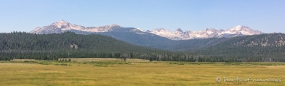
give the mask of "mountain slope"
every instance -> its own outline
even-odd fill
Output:
[[[34,34],[22,32],[14,32],[12,33],[0,33],[0,60],[23,59],[30,59],[53,60],[58,60],[58,58],[125,58],[123,59],[130,58],[150,59],[153,60],[180,60],[177,58],[182,58],[181,55],[185,56],[188,54],[183,53],[160,50],[144,47],[132,45],[115,39],[111,37],[94,34],[87,35],[77,34],[72,32],[68,32],[57,34]]]
[[[268,58],[270,58],[270,60],[274,59],[281,59],[285,59],[285,34],[279,33],[276,33],[272,34],[265,34],[249,36],[236,37],[229,39],[214,46],[209,47],[199,51],[201,53],[206,55],[217,56],[229,57],[248,58],[255,58],[251,60],[269,60]]]
[[[40,34],[20,33],[1,33],[0,36],[1,41],[0,42],[0,50],[3,51],[58,51],[75,50],[79,51],[98,52],[156,52],[156,50],[139,46],[132,45],[115,39],[107,36],[97,35],[96,34],[90,35],[83,35],[77,34],[70,32],[64,32],[66,33],[58,34]]]

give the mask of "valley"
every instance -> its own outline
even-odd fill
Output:
[[[83,59],[75,58],[70,61],[72,62],[58,61],[46,61],[42,60],[26,61],[0,61],[0,76],[2,77],[0,80],[0,85],[5,86],[5,85],[22,86],[48,85],[49,86],[71,86],[86,85],[95,86],[114,85],[135,86],[155,85],[188,86],[188,85],[195,86],[247,86],[251,85],[266,86],[284,86],[285,84],[283,80],[285,76],[279,76],[284,74],[285,63],[259,62],[217,62],[213,63],[209,62],[188,62],[166,61],[157,61],[149,62],[148,60],[134,59],[128,59],[127,61],[123,61],[119,59],[108,58],[104,59],[95,59],[89,58]],[[259,82],[254,79],[281,79],[281,81],[261,81]],[[241,80],[249,79],[249,81],[236,81],[237,78]],[[231,78],[234,81],[230,81]],[[217,81],[219,79],[222,81]]]
[[[285,0],[67,0],[1,0],[0,7],[0,75],[0,86],[285,86],[285,23]]]

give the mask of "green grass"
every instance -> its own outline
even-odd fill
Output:
[[[285,79],[285,63],[256,62],[237,62],[225,63],[219,62],[215,63],[207,62],[165,62],[157,61],[151,62],[143,60],[135,59],[129,59],[126,61],[122,61],[119,59],[111,59],[106,59],[94,60],[79,59],[69,62],[47,61],[4,61],[0,62],[0,86],[116,86],[120,85],[125,86],[183,86],[250,86],[285,86],[285,81],[277,82],[256,82],[252,81],[253,79],[259,79],[278,78]],[[243,80],[251,77],[251,81],[245,83],[245,81],[237,83],[236,81],[232,82],[216,82],[216,77],[225,77],[234,79],[238,78]]]

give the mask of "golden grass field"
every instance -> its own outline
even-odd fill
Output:
[[[255,62],[245,63],[247,62],[241,63],[236,62],[234,63],[214,63],[192,62],[150,62],[147,60],[129,59],[125,62],[118,59],[95,59],[88,58],[84,59],[72,59],[72,62],[44,61],[0,61],[0,86],[285,86],[285,81],[273,82],[275,81],[260,81],[262,82],[252,81],[255,79],[271,80],[274,79],[285,79],[285,63],[275,63],[263,62],[253,63]],[[232,81],[228,81],[224,82],[224,77],[227,77],[227,79],[233,79]],[[218,79],[222,81],[218,82],[217,81],[217,77],[222,77]],[[242,81],[236,82],[237,78]],[[249,81],[246,80],[250,77]]]

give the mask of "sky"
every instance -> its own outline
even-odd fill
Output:
[[[70,23],[80,25],[87,27],[94,27],[115,24],[125,27],[133,27],[140,28],[144,30],[152,30],[158,28],[164,28],[173,31],[178,28],[189,31],[199,31],[207,28],[224,29],[228,29],[238,25],[248,26],[252,29],[261,31],[267,33],[280,32],[285,33],[285,0],[0,0],[0,32],[24,31],[28,32],[38,27],[42,27],[61,20],[64,20]]]

